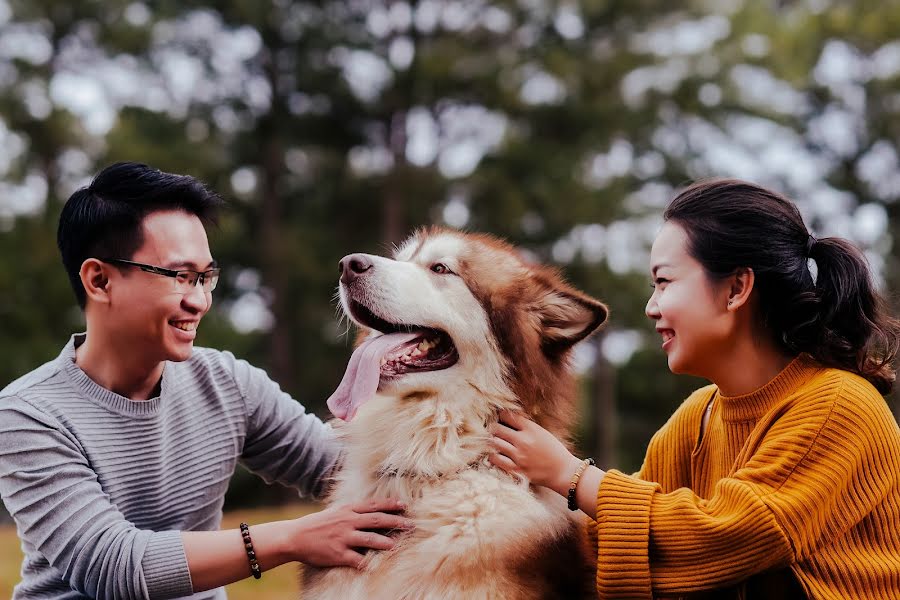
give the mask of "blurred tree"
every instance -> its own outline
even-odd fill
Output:
[[[797,198],[817,235],[850,235],[865,248],[892,291],[900,284],[898,170],[900,46],[893,39],[900,13],[898,1],[757,2],[712,0],[615,2],[551,0],[340,0],[313,2],[222,0],[174,2],[0,0],[0,323],[0,383],[10,380],[57,354],[65,334],[82,326],[56,257],[54,231],[60,204],[87,176],[114,160],[137,160],[203,178],[230,200],[232,207],[211,242],[227,273],[200,334],[200,343],[229,349],[266,369],[287,390],[324,417],[324,400],[339,380],[351,348],[335,313],[336,262],[353,250],[384,253],[416,226],[435,223],[496,233],[519,245],[529,257],[561,266],[572,283],[609,303],[613,316],[604,333],[584,345],[575,362],[585,375],[581,448],[605,463],[636,469],[649,436],[699,381],[671,376],[643,312],[647,296],[646,253],[672,189],[690,179],[713,174],[741,176],[785,190]]]

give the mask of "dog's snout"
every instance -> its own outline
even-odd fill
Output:
[[[340,281],[345,284],[349,284],[356,280],[359,276],[373,268],[374,265],[370,257],[364,254],[353,254],[344,257],[339,264],[341,276]]]

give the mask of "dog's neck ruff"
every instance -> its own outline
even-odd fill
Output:
[[[483,468],[488,467],[487,454],[485,453],[480,455],[473,461],[457,469],[444,472],[428,473],[407,469],[403,469],[387,467],[379,468],[376,472],[376,478],[380,479],[385,478],[392,478],[425,481],[433,482],[453,476],[466,471],[477,471]]]

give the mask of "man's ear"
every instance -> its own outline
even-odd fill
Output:
[[[109,303],[109,279],[106,271],[107,265],[95,258],[88,258],[82,263],[79,274],[87,298],[99,303]]]
[[[753,270],[747,267],[737,268],[730,277],[726,310],[736,310],[747,303],[755,283],[755,275]]]
[[[540,319],[544,349],[556,353],[566,350],[589,335],[607,320],[608,312],[607,306],[594,298],[572,289],[552,289],[542,294],[534,308]]]

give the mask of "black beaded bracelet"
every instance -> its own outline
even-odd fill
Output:
[[[573,475],[567,495],[568,507],[570,511],[575,511],[579,508],[577,504],[576,495],[577,485],[580,478],[583,473],[588,467],[596,464],[593,458],[585,458],[580,466]]]
[[[249,532],[249,526],[245,523],[240,523],[240,531],[243,538],[244,546],[249,560],[251,573],[255,579],[260,579],[262,574],[258,563]]]

